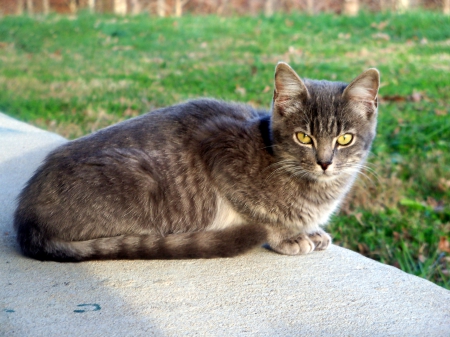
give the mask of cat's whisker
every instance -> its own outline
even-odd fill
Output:
[[[291,160],[283,160],[278,162],[271,165],[270,167],[278,165],[282,165],[274,170],[266,177],[265,182],[269,179],[283,172],[285,172],[292,176],[292,174],[298,171],[307,172],[305,173],[309,174],[309,172],[302,170],[298,163]]]
[[[291,178],[294,177],[298,178],[298,177],[302,178],[311,174],[312,173],[302,168],[297,162],[290,160],[281,161],[283,166],[273,171],[278,171],[275,173],[279,173],[281,170],[279,169],[281,169],[288,173]]]
[[[357,169],[347,169],[344,171],[344,175],[345,174],[352,176],[354,175],[358,177],[362,177],[366,179],[372,184],[374,184],[374,181],[366,174]]]
[[[298,171],[293,173],[294,176],[298,178],[302,178],[310,176],[310,172],[305,170],[298,170]]]
[[[293,161],[289,159],[285,159],[287,160],[276,161],[278,162],[273,163],[265,168],[264,168],[262,172],[266,171],[266,170],[270,169],[275,166],[280,165],[281,165],[281,166],[289,163],[293,163]]]
[[[378,181],[379,181],[379,177],[377,173],[370,167],[364,164],[358,163],[347,163],[345,164],[337,167],[342,170],[347,170],[347,171],[352,169],[357,170],[358,173],[368,175],[366,176],[371,175]]]
[[[368,176],[370,175],[374,177],[377,181],[378,183],[380,179],[376,171],[375,170],[363,164],[360,164],[355,166],[357,167],[355,168],[359,169],[359,173],[362,174],[364,174]]]
[[[284,169],[284,171],[289,173],[290,170],[289,169],[290,167],[294,167],[293,165],[289,166],[289,164],[284,163],[283,166],[280,167],[274,170],[265,178],[264,182],[265,182],[269,179],[277,175],[277,173],[281,173]]]

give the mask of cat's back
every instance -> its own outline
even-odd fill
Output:
[[[186,144],[186,140],[192,140],[194,134],[196,134],[203,128],[208,125],[222,125],[222,130],[232,125],[236,126],[247,121],[258,117],[263,112],[258,112],[250,106],[244,104],[222,101],[211,99],[198,99],[153,111],[140,116],[114,125],[101,130],[88,136],[78,139],[85,146],[90,142],[94,142],[101,146],[138,147],[146,147],[148,143],[170,143],[174,145],[179,144]]]
[[[215,131],[233,134],[248,121],[257,118],[267,112],[256,110],[248,105],[211,99],[198,99],[155,110],[142,115],[113,125],[67,143],[58,148],[48,156],[44,166],[65,167],[69,165],[77,165],[91,158],[97,158],[113,150],[124,150],[133,156],[133,151],[139,151],[135,154],[155,152],[177,153],[182,156],[191,155],[199,140],[206,138]]]

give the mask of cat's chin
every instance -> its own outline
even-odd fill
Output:
[[[339,176],[339,174],[332,174],[324,172],[316,174],[316,180],[320,182],[330,182],[338,178]]]

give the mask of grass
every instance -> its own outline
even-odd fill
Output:
[[[381,103],[378,133],[370,159],[371,170],[361,177],[340,212],[333,217],[329,228],[335,243],[429,280],[450,290],[450,206],[450,17],[425,11],[402,14],[362,14],[353,18],[328,14],[313,16],[294,14],[270,17],[238,17],[224,18],[212,16],[173,18],[94,16],[86,14],[70,17],[52,15],[47,17],[5,17],[0,20],[0,110],[19,119],[72,138],[80,136],[124,119],[135,116],[155,108],[173,104],[193,97],[206,96],[246,102],[259,107],[270,107],[274,67],[280,59],[289,62],[302,77],[349,81],[367,67],[377,67],[382,73]]]

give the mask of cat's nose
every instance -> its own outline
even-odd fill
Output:
[[[333,163],[330,161],[325,162],[319,161],[317,162],[317,163],[323,170],[323,171],[327,170],[327,168]]]

